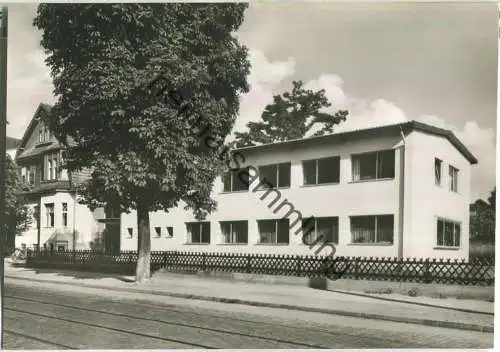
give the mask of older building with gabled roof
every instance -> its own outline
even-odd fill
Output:
[[[61,168],[63,146],[52,134],[42,121],[42,115],[51,113],[51,106],[42,103],[38,107],[25,132],[22,139],[17,148],[15,160],[20,170],[22,180],[25,185],[24,194],[27,204],[31,208],[33,215],[33,221],[31,226],[28,230],[16,237],[16,246],[38,247],[52,249],[87,249],[100,245],[99,235],[103,230],[104,226],[100,221],[104,216],[103,208],[92,211],[86,206],[78,203],[74,185],[91,177],[89,172],[70,173]]]

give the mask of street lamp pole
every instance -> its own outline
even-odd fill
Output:
[[[1,179],[0,184],[0,252],[2,255],[0,262],[0,288],[1,292],[0,307],[1,312],[0,325],[0,348],[4,348],[4,308],[4,265],[6,226],[6,221],[5,210],[6,206],[5,191],[5,178],[6,172],[5,168],[6,158],[6,144],[7,102],[7,48],[8,26],[8,8],[5,6],[1,8],[0,17],[0,175]]]

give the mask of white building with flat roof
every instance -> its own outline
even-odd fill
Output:
[[[234,151],[242,170],[231,172],[217,179],[213,187],[213,196],[218,204],[218,210],[207,217],[205,221],[196,221],[191,211],[184,211],[184,204],[167,212],[150,213],[151,250],[282,254],[329,255],[334,247],[337,256],[360,256],[438,258],[469,258],[469,211],[471,180],[471,166],[478,163],[476,159],[452,132],[413,121],[405,123],[257,146],[241,148]],[[137,221],[136,212],[120,215],[109,234],[118,237],[121,250],[137,250]],[[240,181],[244,168],[250,168],[251,184]],[[314,245],[314,238],[321,237],[334,246]],[[303,239],[303,233],[308,234],[305,245]]]

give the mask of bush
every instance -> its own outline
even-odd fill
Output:
[[[495,244],[493,243],[489,243],[471,242],[469,248],[469,260],[480,259],[494,259],[495,255]]]

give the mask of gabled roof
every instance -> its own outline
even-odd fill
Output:
[[[33,131],[33,130],[36,126],[37,125],[40,112],[50,113],[52,109],[52,106],[44,103],[40,103],[35,112],[21,140],[21,142],[18,147],[21,148],[25,147],[26,144]]]
[[[451,131],[440,128],[415,121],[407,122],[370,128],[330,134],[321,136],[297,139],[274,143],[237,148],[236,151],[251,151],[259,149],[271,149],[282,146],[289,147],[300,145],[308,145],[320,141],[343,141],[381,133],[394,132],[403,131],[406,136],[413,131],[419,131],[447,138],[452,145],[472,164],[477,164],[477,160],[473,155],[457,137]]]

